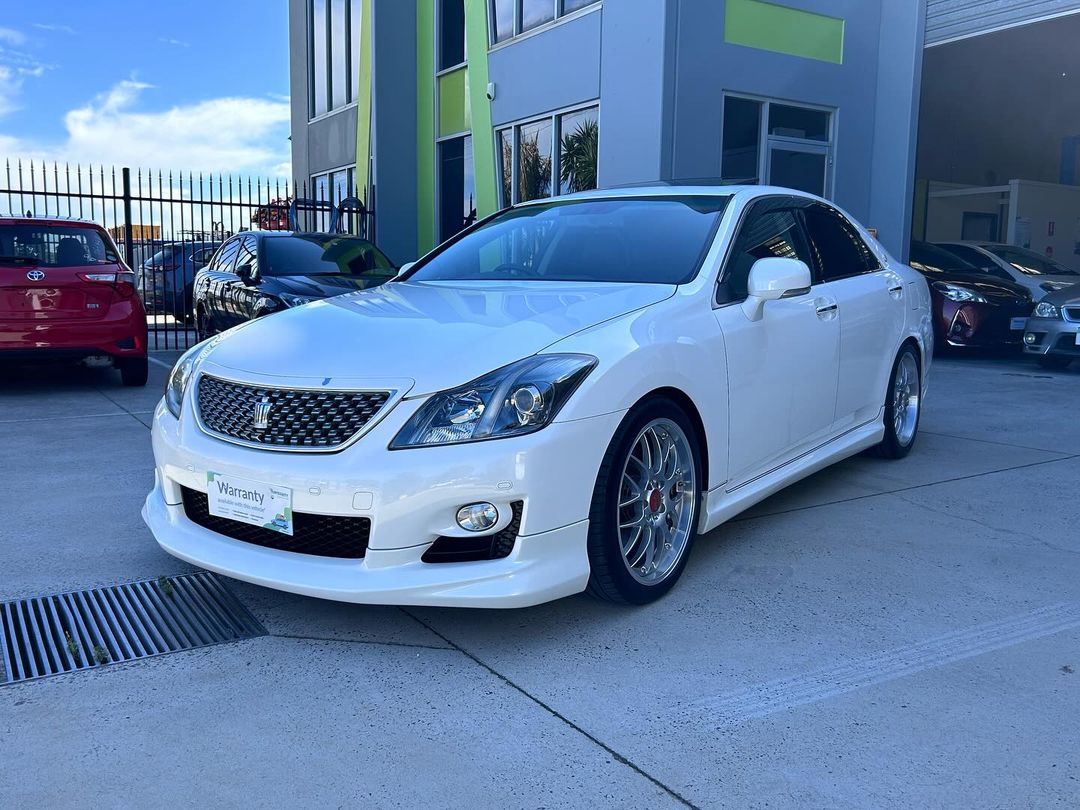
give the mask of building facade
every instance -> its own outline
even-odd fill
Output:
[[[535,0],[290,0],[294,173],[328,200],[355,192],[377,211],[377,241],[395,260],[412,260],[473,221],[514,202],[589,188],[661,181],[764,183],[797,187],[831,198],[877,232],[892,251],[904,256],[909,233],[926,4],[912,0]]]

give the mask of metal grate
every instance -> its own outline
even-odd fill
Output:
[[[0,603],[0,643],[7,684],[221,643],[266,635],[266,630],[212,574],[203,572],[123,585]]]
[[[208,494],[183,487],[182,496],[186,516],[189,520],[211,531],[245,542],[273,549],[320,556],[350,559],[365,558],[369,540],[371,521],[365,517],[346,517],[293,512],[293,536],[261,527],[209,514]]]
[[[231,382],[204,374],[199,379],[197,395],[199,415],[202,423],[209,432],[240,443],[271,449],[322,451],[337,449],[361,431],[388,401],[392,391],[329,391],[264,387]]]

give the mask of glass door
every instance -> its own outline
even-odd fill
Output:
[[[831,155],[828,145],[770,139],[767,149],[766,182],[770,185],[788,187],[826,197],[829,191],[828,182]]]

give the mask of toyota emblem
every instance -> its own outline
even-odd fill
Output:
[[[27,272],[26,277],[29,280],[35,282],[42,281],[45,277],[46,274],[42,271],[37,269]]]

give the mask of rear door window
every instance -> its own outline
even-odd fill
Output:
[[[820,275],[824,281],[832,281],[879,270],[881,266],[873,253],[850,223],[836,211],[824,205],[814,204],[804,209],[803,215],[811,245]]]
[[[26,224],[2,224],[0,228],[0,261],[6,260],[10,263],[34,264],[46,267],[68,267],[119,262],[116,251],[108,237],[103,233],[92,227]]]

